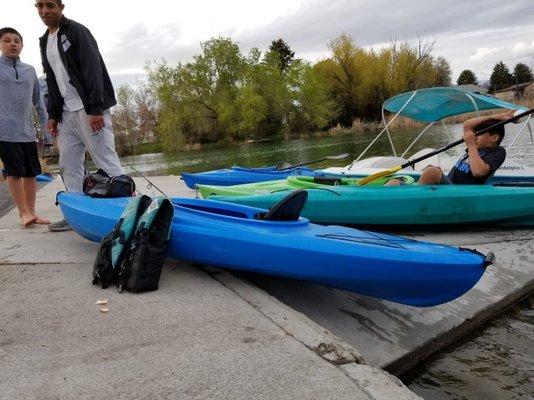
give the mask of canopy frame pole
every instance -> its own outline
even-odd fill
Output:
[[[385,110],[382,104],[382,119],[385,126],[383,129],[367,147],[363,151],[354,162],[349,165],[349,170],[353,165],[354,163],[359,161],[363,156],[374,144],[380,137],[383,133],[387,131],[389,126],[410,102],[413,99],[417,92],[417,89],[407,101],[403,106],[387,124],[385,120]],[[395,156],[396,154],[393,144],[390,137],[390,143]]]
[[[419,139],[427,130],[428,129],[436,123],[436,121],[433,121],[422,130],[418,135],[411,143],[402,154],[400,157],[404,158],[406,154],[413,146]]]
[[[528,124],[531,118],[531,115],[529,115],[526,120],[521,127],[519,131],[514,137],[511,142],[506,148],[508,150],[512,149],[511,148],[515,143],[517,139],[525,129],[525,127],[529,126],[528,127],[530,133],[531,139],[534,142],[532,131],[529,124]]]

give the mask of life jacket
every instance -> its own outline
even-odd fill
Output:
[[[165,258],[167,246],[170,236],[174,212],[174,206],[168,198],[162,197],[156,197],[140,218],[137,224],[135,235],[126,251],[126,255],[120,267],[118,279],[119,291],[127,290],[133,292],[140,292],[158,290],[158,284]]]
[[[129,247],[132,240],[140,218],[150,205],[152,200],[149,196],[144,195],[140,196],[132,197],[117,223],[111,232],[102,239],[100,248],[97,254],[93,269],[93,284],[101,284],[102,288],[106,288],[112,284],[116,283],[119,272],[119,268],[124,258],[126,251]]]

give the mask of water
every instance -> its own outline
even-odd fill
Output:
[[[431,358],[401,378],[408,387],[423,398],[436,400],[463,399],[469,400],[474,399],[494,400],[513,399],[532,399],[534,395],[534,348],[531,341],[534,336],[534,296],[532,298],[515,306],[500,316],[495,318],[484,326]]]
[[[520,399],[533,398],[534,386],[531,379],[534,371],[534,352],[531,339],[534,335],[534,311],[531,300],[516,307],[482,327],[460,342],[443,351],[402,378],[411,390],[428,399]],[[238,165],[253,167],[271,165],[284,161],[296,164],[348,152],[352,157],[342,160],[316,163],[310,166],[317,169],[332,166],[346,166],[374,139],[375,133],[365,134],[228,147],[214,147],[200,151],[168,154],[150,154],[123,158],[123,164],[127,170],[129,164],[146,175],[177,175],[183,172],[196,172]],[[439,148],[461,137],[461,126],[449,127],[450,135],[439,126],[426,134],[414,148],[410,150],[409,155],[425,147]],[[534,166],[534,146],[528,133],[522,135],[512,150],[508,151],[508,158],[524,165]],[[418,133],[412,130],[393,133],[393,139],[400,155]],[[366,156],[391,154],[387,137],[383,136]],[[459,156],[466,148],[460,145],[448,151],[450,155]],[[519,125],[510,125],[507,129],[507,139],[510,140]]]
[[[131,165],[142,173],[150,175],[177,175],[183,172],[197,172],[227,167],[234,165],[253,167],[273,165],[280,161],[296,164],[350,152],[350,157],[342,160],[332,160],[311,164],[310,167],[318,169],[333,166],[347,166],[375,137],[376,133],[363,134],[321,138],[236,146],[217,147],[213,146],[205,150],[180,153],[151,154],[127,157],[123,158],[123,163],[126,169]],[[447,134],[440,126],[426,133],[414,147],[409,151],[408,156],[425,147],[439,148],[461,137],[461,131],[460,126],[452,126]],[[508,154],[508,158],[526,165],[534,165],[534,147],[528,134],[522,135],[514,147]],[[418,132],[411,129],[399,132],[394,132],[392,136],[399,155],[403,152]],[[382,136],[365,157],[388,154],[392,154],[386,135]],[[460,145],[446,152],[451,155],[459,156],[466,148]],[[512,137],[510,133],[517,129],[517,125],[512,125],[507,131],[507,136]]]

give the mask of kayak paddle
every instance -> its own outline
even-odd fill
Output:
[[[279,169],[279,171],[283,171],[289,169],[295,168],[311,164],[327,160],[334,160],[343,159],[349,156],[349,153],[345,153],[341,154],[332,156],[328,156],[323,158],[311,161],[305,162],[300,164],[288,166],[283,168]]]
[[[386,176],[393,174],[398,171],[407,167],[412,166],[419,162],[456,146],[464,142],[463,138],[456,141],[444,147],[412,160],[410,160],[400,166],[396,166],[386,170],[382,171],[376,173],[361,179],[358,181],[358,185],[361,186],[380,178]],[[476,132],[476,136],[478,136],[488,132],[495,128],[518,120],[534,112],[534,108],[533,108],[500,122]]]

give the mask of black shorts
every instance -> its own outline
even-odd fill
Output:
[[[37,146],[37,142],[12,142],[0,141],[0,158],[4,164],[2,172],[4,176],[23,177],[34,177],[42,173],[41,167],[39,162]]]

